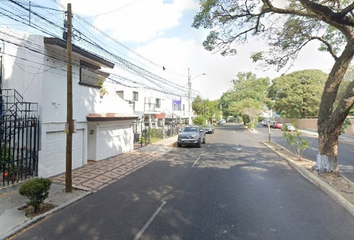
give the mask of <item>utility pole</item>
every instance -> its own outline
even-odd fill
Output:
[[[72,88],[72,41],[71,43],[72,35],[72,18],[71,5],[69,2],[67,5],[67,23],[66,21],[67,29],[67,120],[65,130],[67,134],[66,141],[66,163],[65,186],[65,192],[72,192],[72,142],[73,124],[73,120]]]
[[[192,124],[191,119],[191,83],[190,68],[188,68],[188,108],[189,120],[189,124]]]

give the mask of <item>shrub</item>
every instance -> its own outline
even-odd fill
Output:
[[[30,200],[26,203],[30,206],[33,206],[35,212],[39,212],[40,208],[40,204],[42,204],[49,194],[49,190],[51,186],[51,180],[47,178],[37,178],[28,181],[21,186],[19,190],[19,194],[23,196],[25,196]]]
[[[163,136],[163,129],[159,129],[151,128],[150,131],[150,137],[153,138],[161,138],[162,140]]]
[[[206,118],[202,116],[198,116],[192,119],[193,123],[193,124],[197,125],[204,126],[206,121]]]
[[[293,132],[288,132],[286,128],[284,130],[283,136],[286,140],[288,145],[292,147],[295,153],[297,160],[301,160],[301,155],[303,151],[307,148],[309,148],[309,145],[307,141],[301,137],[301,132],[297,130],[296,130]]]
[[[13,158],[10,152],[10,151],[9,147],[5,146],[5,144],[1,144],[0,149],[0,171],[5,171],[5,172],[9,171],[9,169],[10,161],[14,159]]]

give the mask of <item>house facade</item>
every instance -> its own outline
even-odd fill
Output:
[[[181,128],[185,125],[188,124],[189,118],[193,114],[188,112],[188,100],[182,97],[167,95],[161,92],[139,88],[129,88],[121,86],[116,86],[116,91],[118,96],[129,104],[133,109],[135,114],[139,116],[136,122],[138,127],[134,130],[139,133],[144,127],[157,128],[162,128],[166,131],[172,127]],[[140,126],[144,126],[143,128],[139,127]]]
[[[1,45],[1,90],[3,95],[6,89],[13,89],[26,101],[38,104],[39,133],[38,166],[37,170],[40,177],[50,177],[65,172],[66,152],[66,135],[65,131],[67,111],[67,59],[66,42],[58,38],[47,38],[42,36],[13,33],[7,29],[0,29]],[[117,95],[114,87],[105,81],[109,76],[109,71],[114,68],[114,64],[84,49],[77,47],[74,43],[72,55],[72,80],[73,86],[72,93],[74,128],[72,148],[72,165],[74,169],[86,164],[88,159],[98,161],[126,152],[133,150],[133,121],[139,118],[134,112],[128,102],[123,100]],[[20,142],[15,140],[10,144],[20,146]],[[102,86],[104,86],[104,94],[102,94]]]

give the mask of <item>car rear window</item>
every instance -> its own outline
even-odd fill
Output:
[[[183,130],[183,132],[198,132],[198,128],[194,127],[185,127]]]

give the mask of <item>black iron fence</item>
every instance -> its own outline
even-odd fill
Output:
[[[150,127],[146,124],[142,122],[134,122],[133,126],[134,138],[134,143],[136,144],[140,144],[141,146],[145,146],[156,141],[166,138],[177,136],[183,126],[179,124],[167,124],[161,127]]]
[[[39,131],[38,107],[38,103],[24,102],[21,95],[16,90],[3,88],[1,98],[0,138],[1,139],[0,150],[0,179],[3,186],[7,186],[34,176],[37,176],[38,172]]]

